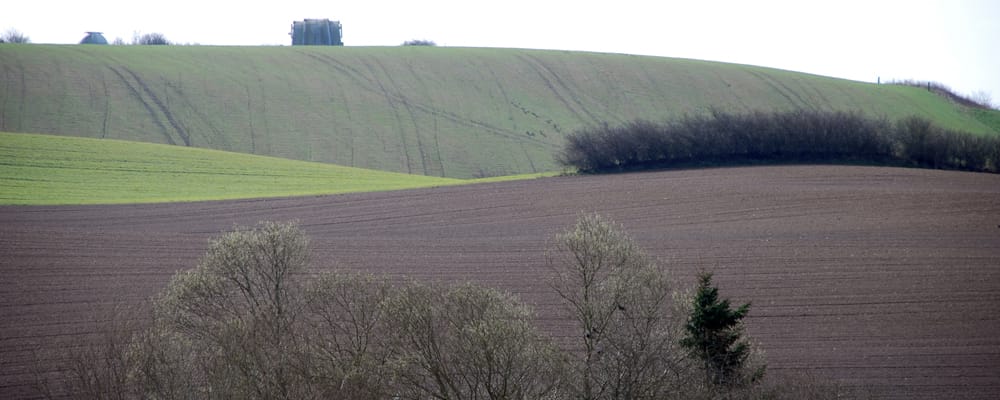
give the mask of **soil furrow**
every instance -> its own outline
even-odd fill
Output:
[[[569,227],[580,212],[600,212],[622,223],[631,236],[684,284],[691,284],[698,271],[713,270],[722,295],[752,304],[746,324],[748,335],[762,348],[772,374],[807,373],[870,392],[876,398],[939,399],[943,398],[994,399],[1000,388],[1000,316],[990,311],[1000,296],[1000,175],[890,168],[825,166],[784,166],[653,172],[600,176],[581,176],[379,193],[240,201],[113,206],[41,207],[0,207],[0,320],[1,398],[32,397],[30,376],[23,373],[32,365],[28,350],[41,348],[41,368],[52,369],[95,328],[93,316],[108,310],[117,300],[139,303],[162,290],[174,272],[194,267],[206,250],[209,238],[233,227],[263,220],[299,220],[310,237],[316,270],[355,270],[423,280],[472,281],[513,292],[535,309],[539,326],[559,341],[573,336],[556,296],[547,288],[546,250],[555,234]],[[724,216],[726,221],[711,221],[711,216]]]

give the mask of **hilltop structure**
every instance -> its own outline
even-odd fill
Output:
[[[328,19],[305,19],[302,21],[294,21],[292,27],[292,45],[314,45],[343,46],[342,37],[342,28],[339,21],[332,21]]]
[[[102,32],[86,32],[87,36],[80,41],[80,44],[93,44],[106,45],[109,43],[106,39],[102,34]]]

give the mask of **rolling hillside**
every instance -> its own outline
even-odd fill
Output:
[[[386,48],[138,46],[0,45],[0,131],[30,132],[172,144],[423,175],[464,178],[557,170],[553,157],[566,134],[585,125],[621,122],[639,118],[657,120],[719,108],[730,111],[786,109],[861,110],[872,115],[896,118],[917,113],[943,126],[983,133],[1000,133],[998,112],[972,112],[924,90],[912,87],[876,85],[765,68],[679,59],[571,52],[506,49],[391,47]]]
[[[300,221],[310,237],[313,264],[319,270],[358,271],[426,281],[474,282],[513,293],[535,309],[539,326],[564,341],[576,336],[549,284],[552,236],[574,222],[580,210],[600,213],[622,223],[629,234],[687,288],[699,272],[713,271],[725,297],[753,304],[745,328],[768,361],[767,378],[799,373],[860,389],[857,398],[894,399],[996,399],[1000,389],[1000,314],[993,312],[1000,298],[1000,250],[997,225],[1000,212],[1000,175],[928,170],[840,166],[780,166],[566,177],[407,191],[241,201],[141,205],[0,207],[0,359],[0,399],[32,398],[33,371],[59,367],[95,331],[115,307],[141,304],[163,290],[175,272],[190,269],[204,256],[209,238],[238,225],[252,225],[259,221]],[[805,391],[787,398],[816,398]]]
[[[0,133],[0,204],[36,205],[49,204],[116,204],[236,199],[369,192],[461,184],[476,181],[420,176],[203,149],[123,141],[30,134]]]

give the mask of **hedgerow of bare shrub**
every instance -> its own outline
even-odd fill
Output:
[[[132,44],[135,45],[170,45],[171,43],[164,34],[155,32],[153,33],[140,34],[136,31],[133,35]]]
[[[390,283],[386,278],[357,273],[327,272],[316,276],[304,273],[309,261],[308,238],[294,223],[263,223],[251,228],[239,228],[211,241],[206,255],[196,268],[177,274],[165,290],[142,315],[116,309],[99,338],[71,356],[61,379],[40,379],[42,396],[90,399],[309,399],[332,398],[367,399],[736,399],[781,398],[783,393],[825,393],[823,386],[798,384],[721,386],[709,384],[697,360],[681,347],[683,324],[690,304],[670,277],[616,224],[598,215],[585,215],[571,228],[558,236],[549,258],[552,287],[565,303],[566,316],[577,322],[577,341],[562,349],[536,329],[531,309],[509,294],[470,284],[448,285],[414,282]]]
[[[533,327],[531,313],[527,306],[500,292],[467,284],[449,287],[412,283],[403,287],[388,302],[387,330],[393,355],[394,397],[405,399],[540,399],[557,397],[563,368],[557,349]]]
[[[911,117],[892,123],[885,119],[870,118],[855,112],[828,112],[801,110],[782,112],[756,112],[736,114],[714,110],[707,115],[687,116],[677,120],[658,124],[646,121],[636,121],[617,126],[604,125],[580,130],[568,136],[564,149],[556,158],[562,164],[585,173],[640,169],[756,163],[858,163],[991,172],[998,172],[1000,161],[1000,137],[977,136],[969,133],[943,129],[920,117]]]
[[[905,80],[892,80],[887,84],[907,86],[922,88],[962,105],[968,107],[984,109],[995,109],[991,97],[988,92],[982,91],[977,91],[970,95],[963,95],[958,93],[948,86],[938,82],[907,79]]]
[[[41,394],[51,398],[67,392],[75,398],[244,399],[393,398],[406,399],[443,398],[526,399],[555,398],[561,387],[562,356],[555,346],[535,329],[530,308],[506,293],[468,284],[448,287],[413,282],[390,285],[385,279],[367,275],[332,272],[307,281],[308,239],[295,224],[262,223],[252,228],[239,228],[210,242],[208,253],[195,269],[178,273],[152,306],[152,314],[136,320],[118,312],[98,339],[71,358],[60,379],[40,378]],[[147,322],[140,325],[124,323],[135,320]]]

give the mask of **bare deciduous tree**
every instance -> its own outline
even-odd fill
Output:
[[[979,90],[974,92],[970,95],[970,99],[974,102],[985,108],[993,109],[997,109],[999,106],[994,105],[992,96],[989,91]]]
[[[23,33],[13,28],[6,31],[0,38],[0,43],[13,43],[26,44],[31,42],[29,37]]]
[[[389,330],[392,334],[397,397],[405,399],[541,399],[555,395],[560,382],[558,375],[561,366],[556,349],[532,327],[529,308],[507,295],[497,291],[466,284],[448,288],[412,283],[402,289],[388,305]]]
[[[134,32],[131,44],[136,45],[170,45],[171,43],[164,34],[160,33],[153,33],[141,34],[138,32]]]
[[[388,355],[385,305],[392,291],[390,284],[384,278],[354,273],[330,273],[322,276],[307,289],[306,347],[304,364],[307,368],[303,372],[324,397],[333,398],[372,399],[389,397],[385,390],[389,386]]]
[[[263,223],[252,229],[238,229],[212,241],[207,255],[196,269],[176,275],[157,307],[158,316],[169,330],[176,332],[194,348],[198,365],[204,369],[204,393],[222,393],[241,398],[309,398],[308,387],[297,372],[299,337],[296,332],[302,310],[299,282],[294,278],[307,267],[308,241],[304,233],[294,224]]]
[[[431,47],[438,46],[435,42],[431,40],[421,39],[414,39],[412,40],[408,40],[402,43],[402,46],[424,46]]]
[[[241,228],[211,241],[207,254],[195,269],[176,274],[163,295],[155,299],[150,316],[134,317],[116,311],[98,342],[78,353],[62,378],[69,386],[65,392],[79,398],[240,399],[386,398],[405,399],[659,399],[700,397],[755,398],[774,391],[745,386],[714,390],[697,376],[697,364],[679,346],[684,319],[670,278],[616,225],[597,215],[582,216],[573,228],[559,236],[549,259],[553,274],[551,283],[580,329],[579,343],[568,351],[557,348],[534,327],[531,309],[507,293],[470,284],[448,286],[418,283],[390,284],[385,278],[338,272],[322,274],[310,282],[304,280],[308,257],[308,239],[295,224],[262,223],[252,228]],[[50,382],[40,378],[43,395],[58,396]]]
[[[581,217],[572,229],[556,237],[556,245],[549,258],[549,264],[553,272],[552,287],[564,301],[570,317],[576,321],[580,330],[578,346],[573,364],[572,386],[577,390],[574,398],[591,399],[649,399],[664,398],[688,382],[690,367],[678,343],[682,321],[673,297],[673,286],[668,278],[620,227],[598,215],[587,215]]]

